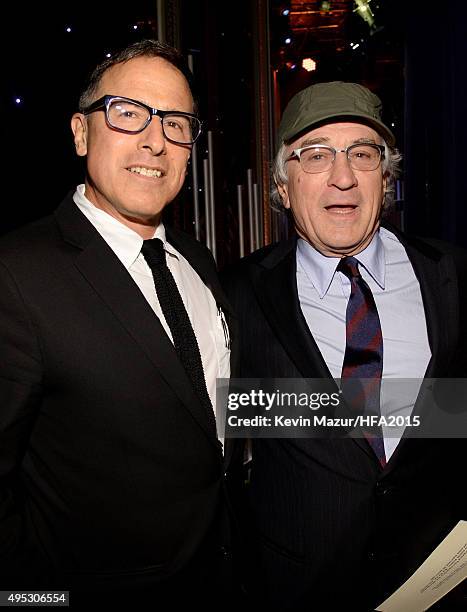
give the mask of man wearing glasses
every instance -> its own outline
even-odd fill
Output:
[[[0,249],[0,570],[2,589],[70,589],[71,603],[88,609],[96,602],[124,604],[130,609],[141,609],[144,601],[157,609],[181,609],[183,601],[201,605],[223,593],[222,572],[228,577],[229,552],[223,498],[223,452],[215,430],[215,379],[229,376],[229,341],[224,313],[227,309],[210,252],[189,236],[164,226],[160,215],[183,187],[191,150],[201,130],[189,84],[190,76],[179,53],[169,46],[148,40],[136,43],[98,66],[91,76],[71,123],[77,155],[86,156],[86,181],[65,199],[54,215],[2,239]]]
[[[318,413],[329,417],[330,429],[311,430],[308,439],[292,433],[253,439],[250,483],[246,490],[255,545],[252,551],[252,589],[275,610],[373,610],[421,564],[459,519],[466,517],[462,482],[463,440],[411,439],[407,425],[392,430],[384,425],[383,416],[414,427],[426,417],[416,398],[423,378],[467,376],[465,336],[459,319],[465,287],[466,253],[448,245],[410,239],[380,219],[390,204],[400,155],[394,147],[394,135],[381,119],[381,101],[365,87],[353,83],[333,82],[313,85],[299,92],[286,107],[278,131],[278,150],[273,167],[275,201],[292,214],[296,237],[251,254],[225,276],[228,295],[239,319],[240,360],[234,378],[279,379],[319,379],[329,393],[340,389],[345,399],[334,412],[325,402]],[[359,427],[341,428],[333,417],[364,416]],[[399,395],[402,379],[412,381],[406,393]]]

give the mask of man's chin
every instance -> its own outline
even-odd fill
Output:
[[[328,250],[334,253],[334,256],[352,256],[357,254],[364,250],[371,242],[379,226],[379,222],[372,230],[371,232],[361,233],[357,233],[349,236],[349,232],[345,233],[341,236],[335,233],[333,235],[325,246],[326,246]]]
[[[346,243],[329,245],[329,251],[334,254],[330,256],[337,257],[352,256],[356,255],[365,249],[370,243],[372,239],[373,235],[369,236],[362,239],[362,240],[350,243]]]
[[[162,214],[162,210],[166,207],[155,206],[144,209],[139,208],[120,210],[120,215],[129,222],[138,224],[151,226],[152,225],[159,221]]]
[[[330,257],[340,257],[357,255],[357,254],[365,249],[370,243],[376,230],[372,234],[356,238],[352,240],[336,240],[334,235],[329,241],[324,242],[311,240],[307,237],[303,235],[301,237],[308,242],[318,251],[325,256]]]

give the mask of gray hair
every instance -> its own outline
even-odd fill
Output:
[[[387,180],[383,208],[385,213],[389,210],[394,202],[395,188],[395,182],[400,173],[400,163],[403,157],[396,148],[390,148],[384,140],[382,143],[385,147],[384,158],[382,162],[382,171]],[[278,151],[272,164],[272,181],[270,197],[271,207],[275,210],[281,212],[285,211],[277,186],[287,184],[288,180],[288,176],[285,162],[286,158],[286,144],[283,142]]]
[[[132,59],[140,57],[159,57],[167,61],[180,71],[185,77],[191,90],[193,90],[193,76],[182,54],[178,50],[171,46],[156,40],[146,39],[134,43],[121,50],[117,53],[96,66],[90,75],[80,96],[79,101],[79,109],[81,113],[94,101],[103,75],[113,66],[127,62]]]

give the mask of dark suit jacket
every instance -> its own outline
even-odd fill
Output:
[[[0,240],[0,578],[3,588],[12,588],[16,581],[45,588],[50,584],[83,588],[149,587],[176,579],[192,565],[199,569],[205,559],[216,555],[221,542],[218,532],[219,515],[223,504],[223,461],[220,443],[162,326],[131,277],[103,239],[73,203],[70,195],[54,214]],[[225,311],[229,308],[221,291],[210,252],[187,235],[167,229],[168,240],[188,259]]]
[[[405,434],[385,469],[381,467],[365,439],[254,439],[250,482],[247,492],[255,549],[248,554],[256,556],[250,571],[252,587],[277,610],[368,610],[377,605],[409,576],[461,518],[467,518],[464,505],[465,440],[409,439]],[[224,279],[228,297],[239,320],[240,358],[233,372],[234,377],[257,378],[330,378],[331,374],[308,328],[299,304],[296,280],[296,243],[294,239],[255,252],[225,273]],[[466,329],[462,314],[467,306],[466,298],[467,258],[463,251],[419,241],[409,241],[400,235],[421,285],[432,355],[426,377],[465,377],[467,372]]]

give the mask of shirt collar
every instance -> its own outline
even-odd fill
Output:
[[[323,255],[304,239],[299,238],[297,242],[297,253],[298,261],[302,266],[305,273],[317,291],[322,300],[328,291],[334,277],[335,272],[341,258],[337,257],[330,257]],[[385,254],[384,245],[378,232],[376,232],[369,245],[355,257],[383,290],[385,286]]]
[[[104,211],[94,206],[85,195],[85,184],[78,185],[73,197],[75,203],[81,211],[93,225],[118,257],[128,271],[140,254],[143,243],[143,238],[133,230]],[[153,237],[162,240],[165,249],[170,255],[177,256],[178,254],[172,246],[167,242],[165,228],[161,222],[157,227]]]

